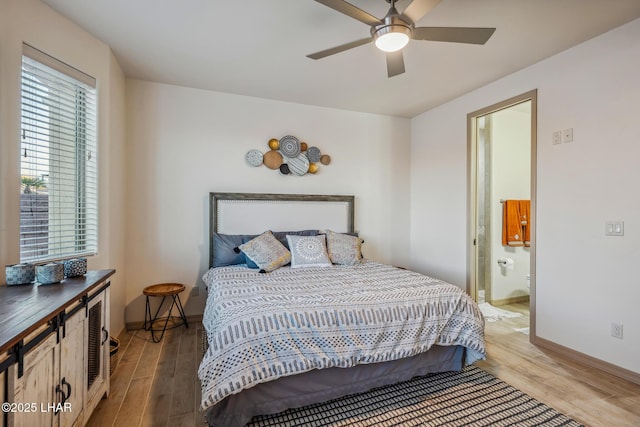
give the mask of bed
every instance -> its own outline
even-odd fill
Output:
[[[279,266],[266,274],[241,262],[243,252],[221,254],[237,243],[242,249],[258,235],[269,234],[293,246],[294,235],[311,236],[313,241],[326,241],[329,249],[338,241],[353,242],[354,237],[354,196],[327,196],[227,193],[210,193],[210,268],[203,277],[208,293],[203,322],[208,346],[198,371],[202,387],[202,409],[210,426],[241,427],[254,416],[280,412],[286,409],[324,401],[429,373],[456,370],[485,357],[484,322],[476,304],[458,287],[424,275],[365,259],[349,264],[321,263],[298,268],[296,264]],[[277,234],[262,230],[291,230]]]

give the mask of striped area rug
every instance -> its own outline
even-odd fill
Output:
[[[274,415],[254,417],[246,427],[305,426],[321,426],[342,427],[347,426],[368,427],[448,426],[581,426],[583,425],[534,399],[477,367],[469,366],[462,372],[449,372],[418,377],[403,383],[382,387],[363,393],[348,396],[323,403],[290,410]]]

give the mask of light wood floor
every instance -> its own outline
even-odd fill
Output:
[[[617,377],[576,363],[556,353],[536,347],[529,343],[530,337],[514,330],[529,326],[528,304],[512,304],[501,308],[523,313],[522,317],[486,323],[485,332],[488,351],[487,361],[477,362],[478,366],[489,372],[540,401],[590,427],[640,427],[640,386]]]
[[[530,344],[528,336],[513,329],[529,326],[528,308],[525,303],[500,307],[525,314],[521,317],[486,324],[486,337],[489,355],[486,361],[478,362],[479,366],[519,389],[590,427],[640,427],[640,386],[620,379],[614,376],[579,365],[555,353],[540,349]],[[117,356],[118,363],[111,377],[111,392],[108,399],[103,399],[89,421],[88,426],[206,426],[198,408],[200,392],[197,376],[202,333],[201,325],[191,324],[189,329],[181,328],[168,331],[161,343],[154,344],[146,331],[134,331],[123,334]]]

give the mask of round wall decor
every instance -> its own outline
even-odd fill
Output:
[[[278,150],[280,143],[278,139],[273,138],[269,140],[268,145],[271,150]]]
[[[263,154],[259,150],[253,149],[248,151],[246,155],[246,159],[249,164],[254,167],[260,166],[263,162]]]
[[[263,164],[270,169],[277,170],[284,176],[302,176],[308,174],[317,174],[321,168],[321,164],[327,166],[331,161],[330,155],[322,154],[320,148],[316,146],[311,146],[306,142],[302,142],[296,137],[292,135],[286,135],[279,139],[273,138],[268,139],[268,144],[269,150],[263,153],[261,150],[254,149],[247,152],[245,158],[248,164],[254,167],[259,166]]]
[[[299,176],[306,174],[309,169],[309,160],[305,154],[301,153],[296,157],[288,160],[289,168],[292,173]]]
[[[295,137],[291,135],[287,135],[280,139],[279,144],[280,145],[279,149],[281,153],[285,156],[289,158],[294,158],[300,154],[300,144],[299,140]]]
[[[307,152],[307,156],[311,162],[319,162],[321,157],[321,153],[319,148],[314,146],[308,148]]]
[[[273,169],[279,169],[283,162],[282,155],[277,151],[270,151],[265,153],[263,157],[263,162],[268,168]]]

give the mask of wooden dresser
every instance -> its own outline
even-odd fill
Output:
[[[109,279],[116,271],[112,269],[87,272],[85,276],[66,279],[59,284],[37,285],[0,286],[0,400],[3,406],[0,422],[0,427],[27,426],[83,426],[100,400],[109,393]]]

